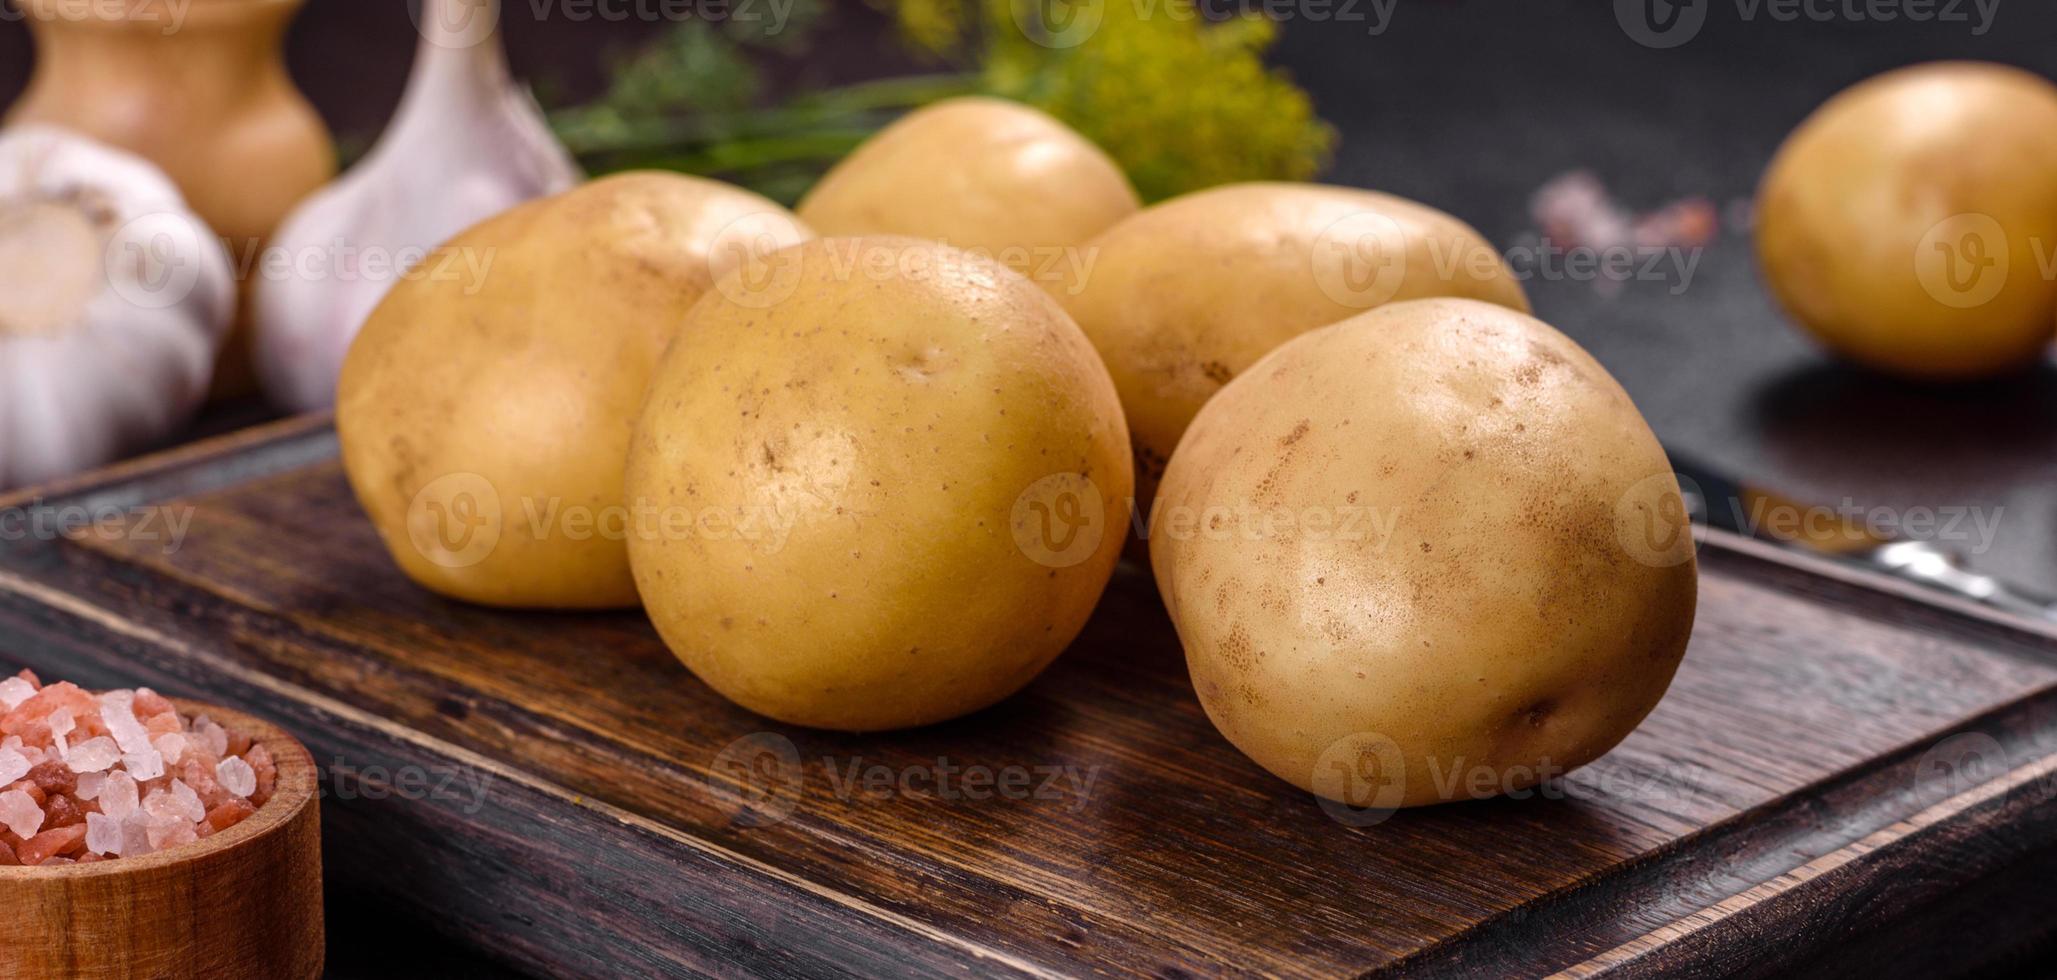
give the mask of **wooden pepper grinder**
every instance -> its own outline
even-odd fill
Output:
[[[19,0],[35,39],[39,58],[29,88],[7,115],[7,122],[41,122],[64,126],[152,160],[179,186],[191,206],[228,245],[240,281],[241,300],[234,330],[217,367],[212,395],[216,400],[255,392],[248,331],[249,298],[266,238],[297,201],[335,176],[335,150],[328,130],[286,74],[282,53],[283,35],[301,0]]]

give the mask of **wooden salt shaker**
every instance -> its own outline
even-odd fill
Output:
[[[273,795],[255,813],[228,829],[192,843],[137,857],[55,867],[0,867],[0,977],[159,978],[318,978],[325,955],[317,778],[308,750],[279,728],[248,715],[209,705],[174,701],[183,716],[205,714],[232,731],[246,734],[269,750],[278,771]]]

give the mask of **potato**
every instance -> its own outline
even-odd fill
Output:
[[[422,586],[451,597],[498,606],[570,608],[625,607],[638,603],[628,565],[621,481],[630,432],[650,373],[690,307],[720,274],[752,253],[801,240],[806,233],[786,211],[764,198],[717,182],[669,174],[631,174],[602,179],[557,196],[524,204],[461,233],[421,266],[426,274],[398,282],[369,319],[344,360],[336,411],[344,465],[357,495],[400,567]]]
[[[932,239],[995,258],[1038,281],[1058,281],[1079,259],[1075,248],[1136,210],[1140,203],[1123,172],[1100,149],[1050,116],[1021,104],[994,98],[962,97],[918,109],[885,129],[831,169],[798,205],[801,218],[823,235],[902,235]]]
[[[1391,301],[1434,296],[1470,297],[1528,311],[1523,289],[1494,248],[1466,224],[1440,211],[1390,195],[1355,189],[1296,184],[1252,183],[1225,186],[1180,197],[1140,212],[1089,243],[1090,274],[1054,291],[1109,364],[1132,431],[1141,501],[1148,502],[1167,459],[1194,415],[1221,387],[1280,344],[1305,332]]]
[[[1157,583],[1184,647],[1197,696],[1221,733],[1256,762],[1294,785],[1354,806],[1396,807],[1520,790],[1596,759],[1628,734],[1662,697],[1686,647],[1696,604],[1695,554],[1676,480],[1656,439],[1618,384],[1574,342],[1529,316],[1476,300],[1430,299],[1389,305],[1291,340],[1242,374],[1202,409],[1169,463],[1149,543]]]
[[[1767,283],[1794,318],[1828,348],[1873,368],[1921,379],[1962,379],[2001,373],[2041,359],[2057,328],[2057,283],[2043,269],[2057,242],[2057,86],[2023,71],[1991,64],[1941,63],[1898,70],[1861,83],[1824,104],[1792,134],[1773,160],[1758,194],[1756,244]]]
[[[1049,296],[1000,264],[929,241],[884,237],[817,240],[772,256],[773,276],[724,279],[695,312],[656,373],[629,457],[627,494],[650,519],[629,542],[634,571],[648,610],[666,643],[694,673],[732,701],[780,721],[840,730],[891,729],[941,721],[993,704],[1027,684],[1073,639],[1091,613],[1118,557],[1132,484],[1126,433],[1112,383],[1089,344]]]

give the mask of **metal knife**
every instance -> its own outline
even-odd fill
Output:
[[[1728,476],[1685,455],[1667,450],[1679,481],[1686,506],[1694,521],[1749,537],[1813,553],[1889,575],[2016,615],[2057,623],[2057,601],[1969,568],[1961,555],[1933,542],[1891,536],[1837,508],[1799,503],[1775,493]]]

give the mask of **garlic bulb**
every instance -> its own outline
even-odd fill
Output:
[[[207,390],[213,365],[234,314],[235,284],[228,253],[214,233],[190,210],[172,181],[151,163],[64,129],[31,123],[0,130],[0,490],[87,470],[162,439],[189,420]]]
[[[408,84],[394,120],[366,158],[330,187],[310,197],[280,226],[258,270],[254,313],[257,368],[268,395],[283,408],[306,411],[332,407],[341,362],[353,338],[393,282],[406,275],[483,275],[491,257],[468,256],[449,263],[424,255],[457,232],[526,200],[572,187],[584,176],[550,131],[532,97],[512,81],[497,26],[497,0],[424,0],[418,21],[421,37]]]

